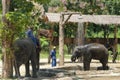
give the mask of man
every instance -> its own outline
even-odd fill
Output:
[[[50,53],[51,59],[52,59],[52,63],[51,63],[53,68],[55,65],[56,67],[56,47],[54,46]]]
[[[29,27],[26,33],[27,37],[30,38],[34,43],[36,47],[37,45],[37,43],[34,35],[33,34],[33,27]]]

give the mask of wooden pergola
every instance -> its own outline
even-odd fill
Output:
[[[81,15],[81,13],[77,12],[63,12],[59,13],[45,13],[48,19],[48,22],[57,23],[59,23],[59,65],[62,66],[64,65],[64,48],[63,50],[64,42],[64,24],[68,22],[81,23],[88,22],[98,24],[107,25],[112,24],[119,25],[120,23],[120,16],[116,15]],[[117,26],[115,26],[114,34],[115,42],[114,46],[117,51],[117,35],[116,37],[117,30]]]

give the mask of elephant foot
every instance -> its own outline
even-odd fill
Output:
[[[107,67],[103,67],[103,70],[109,70],[109,66],[105,66]]]
[[[18,78],[18,76],[16,75],[13,77]]]
[[[37,75],[32,75],[32,78],[37,78]]]
[[[104,67],[100,66],[102,67],[98,67],[97,70],[109,70],[109,66]]]
[[[38,71],[39,71],[39,68],[35,69]]]
[[[25,77],[31,77],[31,75],[30,74],[26,74]]]
[[[15,78],[23,78],[19,75],[15,75]]]
[[[116,63],[116,61],[111,61],[114,63]]]
[[[91,69],[88,68],[86,69],[85,67],[84,71],[87,71]]]
[[[84,67],[84,71],[86,71],[90,70],[90,67],[86,66],[88,67]]]
[[[103,67],[101,66],[96,68],[98,69],[96,70],[103,70]]]

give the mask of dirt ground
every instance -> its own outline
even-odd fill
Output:
[[[101,63],[98,62],[100,61],[94,60],[93,59],[90,65],[91,66],[89,71],[84,71],[83,68],[83,63],[78,62],[74,63],[71,63],[71,61],[67,59],[68,60],[65,60],[64,66],[59,66],[58,63],[56,67],[52,67],[50,66],[52,65],[47,63],[47,59],[41,59],[40,62],[40,69],[37,74],[38,74],[38,78],[23,78],[18,80],[108,80],[106,79],[111,80],[120,80],[120,61],[115,62],[117,63],[111,63],[113,62],[109,61],[108,66],[111,68],[108,70],[97,70],[97,67],[101,66]],[[24,66],[22,66],[21,65],[20,70],[23,77],[25,73],[24,70]],[[1,69],[0,70],[0,76],[1,74]],[[57,62],[59,62],[58,59]],[[1,80],[2,80],[2,78],[0,79]],[[1,65],[0,67],[1,68]]]
[[[84,71],[83,68],[83,63],[78,62],[74,63],[70,63],[72,62],[69,60],[65,60],[65,62],[64,66],[59,67],[57,64],[57,67],[52,68],[51,65],[49,64],[42,64],[42,63],[40,64],[45,66],[41,66],[41,70],[44,69],[50,69],[47,71],[53,72],[49,70],[53,69],[51,70],[53,70],[54,73],[55,70],[61,70],[61,72],[56,73],[59,74],[53,77],[52,76],[50,77],[42,77],[44,78],[40,80],[47,80],[45,79],[50,80],[107,80],[105,79],[112,80],[120,80],[120,61],[116,61],[116,63],[112,63],[112,61],[109,61],[108,66],[111,68],[108,70],[97,70],[97,67],[101,66],[101,63],[98,62],[100,61],[94,60],[93,59],[90,65],[91,67],[90,66],[90,71]],[[67,71],[67,73],[65,72],[63,71]],[[65,74],[62,74],[63,73]]]

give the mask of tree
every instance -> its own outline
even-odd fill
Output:
[[[120,15],[120,6],[119,8],[120,4],[120,1],[116,0],[103,0],[103,2],[107,11],[108,14],[112,15],[117,14],[115,15]]]
[[[32,4],[30,7],[31,2],[27,2],[26,0],[19,1],[17,0],[2,0],[2,12],[3,12],[2,14],[3,18],[2,16],[3,27],[1,29],[2,46],[3,61],[5,62],[3,62],[2,77],[5,78],[9,78],[13,76],[13,61],[14,57],[12,47],[13,41],[15,40],[15,36],[17,36],[21,33],[19,32],[22,32],[22,28],[23,28],[29,23],[28,20],[30,20],[28,16],[25,15],[29,15],[29,13],[32,9]],[[20,2],[24,4],[23,5],[22,7],[23,7],[22,9],[19,5]],[[17,4],[16,6],[15,3],[16,3],[15,1],[17,1]],[[14,4],[13,2],[14,2],[15,2]]]
[[[2,16],[3,14],[2,20],[4,24],[3,27],[4,25],[3,29],[4,28],[2,35],[2,53],[4,54],[3,59],[4,63],[3,64],[3,74],[2,75],[5,79],[7,77],[11,77],[13,72],[13,71],[12,67],[13,69],[12,62],[12,56],[8,54],[11,54],[11,51],[8,50],[11,48],[9,48],[11,45],[9,41],[11,41],[10,39],[8,42],[7,37],[8,36],[10,36],[6,34],[10,34],[5,31],[4,31],[8,26],[10,29],[9,24],[5,16],[5,14],[9,12],[10,0],[2,0],[2,13],[3,11]]]
[[[0,15],[2,11],[2,0],[0,2]]]
[[[12,45],[15,39],[16,38],[20,37],[21,33],[23,35],[22,33],[26,31],[25,30],[26,27],[32,25],[33,27],[36,23],[33,17],[35,16],[31,13],[33,9],[33,1],[39,2],[40,4],[44,3],[48,3],[49,0],[43,0],[45,1],[37,0],[2,0],[2,13],[3,11],[2,16],[3,16],[2,19],[3,25],[0,29],[2,43],[2,47],[3,61],[4,61],[3,64],[3,69],[2,74],[3,78],[9,78],[13,76],[13,61],[14,57],[12,47]],[[22,3],[22,7],[21,5]]]

